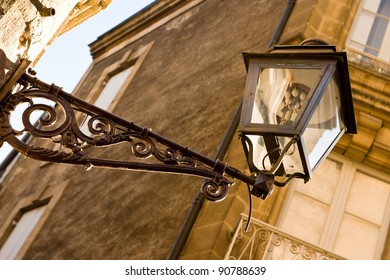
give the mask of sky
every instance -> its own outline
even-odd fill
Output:
[[[44,54],[37,64],[33,69],[37,72],[37,78],[49,84],[54,83],[68,92],[72,91],[80,80],[92,61],[90,54],[88,45],[94,41],[100,36],[147,6],[155,0],[112,0],[112,3],[104,10],[75,28],[57,38],[46,50]],[[12,149],[6,142],[0,149],[0,162],[5,158]]]
[[[88,45],[97,39],[97,37],[119,24],[140,10],[152,3],[155,0],[112,0],[112,2],[107,8],[85,22],[68,32],[57,38],[47,49],[44,55],[33,69],[37,72],[37,78],[48,83],[54,83],[62,87],[66,91],[72,91],[92,61],[90,54]]]

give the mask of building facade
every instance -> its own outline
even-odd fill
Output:
[[[141,13],[137,14],[100,37],[90,45],[93,62],[73,92],[76,96],[135,123],[149,127],[154,131],[209,157],[223,160],[233,166],[250,174],[242,148],[236,133],[239,108],[245,85],[246,71],[241,52],[267,52],[274,44],[298,44],[306,38],[320,38],[348,53],[351,82],[358,133],[343,137],[309,183],[294,181],[284,188],[277,188],[267,200],[253,199],[252,221],[246,230],[249,208],[247,186],[239,182],[230,188],[227,198],[220,202],[205,201],[199,190],[203,180],[197,177],[94,168],[42,162],[22,157],[17,158],[2,180],[0,195],[0,256],[17,242],[21,243],[9,257],[27,259],[199,259],[389,259],[390,192],[389,159],[390,146],[386,140],[390,136],[389,123],[389,34],[390,1],[326,0],[267,1],[211,0],[171,0],[156,2]],[[130,157],[128,145],[119,145],[100,149],[84,147],[96,155],[125,160]],[[80,128],[87,133],[86,119],[78,115]],[[59,144],[47,143],[51,148]]]

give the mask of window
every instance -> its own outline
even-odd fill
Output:
[[[390,28],[389,24],[390,18],[390,0],[363,0],[361,4],[360,10],[357,15],[355,21],[354,26],[350,35],[349,47],[353,49],[379,58],[388,62],[390,62]]]
[[[109,78],[104,87],[104,88],[95,102],[95,105],[103,109],[107,110],[112,103],[116,96],[119,91],[129,75],[132,69],[132,67],[128,67],[130,68],[125,69],[118,73],[117,73]]]
[[[317,172],[312,181],[307,184],[298,182],[290,191],[278,225],[281,229],[290,234],[348,259],[380,259],[384,247],[390,219],[390,180],[389,176],[364,165],[355,163],[346,159],[333,155],[332,159],[327,159]]]
[[[140,47],[135,50],[129,50],[117,61],[105,68],[105,69],[98,78],[87,99],[88,102],[107,111],[112,111],[115,107],[123,95],[130,84],[133,78],[141,66],[148,53],[153,45],[153,41],[145,46]],[[83,133],[88,136],[92,134],[88,128],[88,122],[92,117],[85,117],[82,122],[80,128]],[[88,76],[87,74],[84,78]]]
[[[108,81],[104,81],[104,87],[94,103],[94,105],[103,109],[108,110],[114,101],[117,96],[119,92],[123,91],[122,87],[132,71],[133,67],[131,66],[115,74],[108,78]],[[88,128],[88,122],[92,117],[87,117],[84,121],[81,127],[81,131],[86,135],[91,135]]]
[[[43,205],[26,211],[22,211],[22,216],[18,220],[13,222],[15,225],[12,231],[2,246],[0,250],[0,259],[15,259],[20,250],[25,243],[28,238],[45,211],[47,205]]]

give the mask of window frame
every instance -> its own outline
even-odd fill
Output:
[[[105,68],[101,74],[96,81],[95,86],[91,89],[90,94],[86,97],[86,101],[92,104],[94,104],[100,95],[106,84],[110,79],[111,77],[120,72],[125,70],[130,67],[132,67],[132,69],[122,85],[116,94],[111,104],[108,106],[107,111],[113,111],[131,83],[134,77],[143,63],[144,60],[155,42],[151,42],[135,50],[130,50],[125,53],[120,60],[118,60],[109,66]],[[86,80],[89,73],[86,74],[80,83]],[[94,61],[93,64],[90,68],[88,72],[92,71],[94,67]]]
[[[328,157],[328,159],[342,164],[342,167],[339,180],[336,185],[334,196],[329,206],[329,211],[327,216],[321,233],[320,240],[316,246],[319,246],[334,253],[341,254],[333,250],[341,223],[349,193],[351,189],[354,176],[358,171],[369,176],[390,184],[390,175],[367,165],[353,161],[341,155],[331,153]],[[383,219],[379,232],[379,236],[377,242],[373,259],[381,259],[385,252],[390,234],[390,194],[387,201]],[[297,182],[291,184],[286,197],[279,217],[276,224],[277,227],[282,228],[282,225],[285,219],[295,191],[299,183]],[[299,238],[303,237],[297,236]]]
[[[9,229],[6,236],[1,239],[0,246],[0,255],[5,246],[10,245],[8,242],[12,239],[11,244],[15,246],[8,251],[8,255],[3,259],[14,259],[18,256],[39,223],[47,208],[50,201],[51,197],[50,197],[40,201],[34,201],[29,205],[20,209],[14,218],[9,226]],[[40,212],[34,222],[32,226],[30,226],[31,222],[31,218],[29,217],[26,223],[25,219],[27,214],[31,213],[36,210],[40,209],[44,207]],[[18,227],[23,221],[23,228]],[[16,230],[19,237],[15,238]],[[17,251],[13,252],[15,247],[17,247]],[[26,234],[26,227],[28,228],[28,232]],[[19,245],[17,244],[22,243]]]
[[[43,186],[40,192],[21,198],[13,209],[9,213],[8,217],[0,227],[0,248],[2,247],[14,229],[15,222],[19,220],[23,214],[25,212],[35,208],[46,204],[46,207],[38,222],[35,225],[27,238],[16,255],[14,259],[18,260],[22,259],[44,225],[50,214],[56,205],[70,181],[70,179],[61,182],[53,186]]]
[[[96,104],[104,91],[111,78],[120,73],[129,70],[129,71],[120,85],[117,91],[113,93],[114,95],[110,103],[102,109],[112,112],[115,108],[131,83],[138,70],[141,66],[143,62],[154,43],[154,41],[144,46],[140,47],[135,51],[129,50],[118,60],[104,69],[96,81],[94,86],[86,98],[87,102],[101,108],[98,104]],[[92,133],[88,130],[88,122],[91,117],[78,113],[77,118],[79,121],[79,127],[83,134],[91,137]],[[79,86],[85,82],[90,72],[94,69],[95,62],[93,62],[89,69],[82,79],[77,87],[76,86],[75,92],[79,91]],[[85,144],[85,148],[90,146]]]
[[[357,41],[353,42],[353,37],[356,32],[357,26],[359,25],[359,21],[360,17],[364,11],[372,15],[376,16],[383,17],[383,16],[377,13],[364,9],[364,5],[366,0],[362,0],[359,5],[359,7],[355,15],[352,26],[349,32],[347,39],[346,45],[349,50],[362,56],[375,60],[379,60],[388,64],[390,64],[390,18],[389,23],[386,30],[383,41],[378,51],[378,55],[377,56],[367,52],[364,50],[366,47],[371,48],[366,43],[364,45]],[[361,45],[363,48],[363,50],[357,49],[359,48],[353,45]],[[372,30],[372,26],[370,27],[370,34]]]

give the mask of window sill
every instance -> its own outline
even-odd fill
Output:
[[[373,72],[371,73],[382,75],[386,77],[390,77],[390,63],[382,60],[374,56],[367,54],[363,52],[351,49],[347,49],[346,51],[348,56],[348,61],[366,69],[368,71]]]

